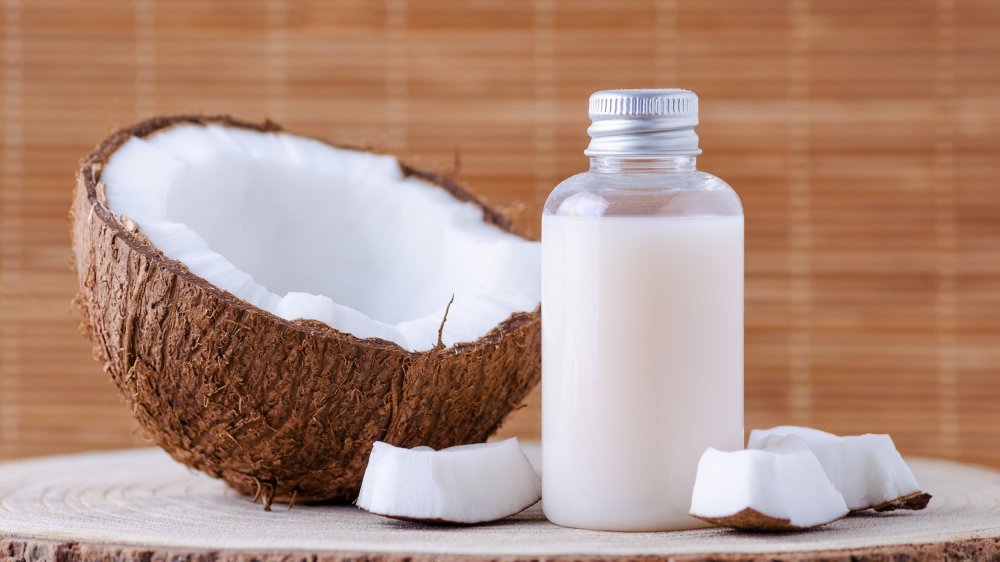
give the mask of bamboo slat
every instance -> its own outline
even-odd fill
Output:
[[[510,210],[529,232],[537,232],[540,203],[558,180],[585,168],[585,99],[591,91],[611,87],[682,86],[702,95],[702,167],[728,179],[742,195],[747,213],[747,427],[801,422],[840,432],[889,431],[905,452],[1000,465],[1000,254],[1000,40],[1000,4],[989,0],[768,0],[751,3],[729,0],[538,0],[461,2],[450,0],[248,0],[234,3],[192,0],[1,0],[0,19],[0,458],[138,444],[143,441],[75,326],[66,216],[76,161],[112,128],[156,113],[223,112],[254,120],[270,117],[297,132],[385,148],[437,169],[451,172],[458,152],[461,178],[489,200]],[[538,436],[538,394],[505,425],[503,434]]]

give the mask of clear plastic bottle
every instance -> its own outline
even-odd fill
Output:
[[[697,461],[707,447],[733,451],[743,447],[743,213],[739,197],[725,181],[696,169],[698,97],[687,90],[614,90],[594,93],[590,100],[590,170],[563,181],[550,195],[544,208],[542,236],[543,454],[543,505],[546,516],[556,524],[590,529],[640,531],[687,529],[702,525],[688,514]]]

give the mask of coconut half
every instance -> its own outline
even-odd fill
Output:
[[[709,448],[700,459],[693,491],[690,514],[714,525],[744,530],[765,531],[788,531],[805,529],[829,523],[845,516],[849,511],[843,497],[826,475],[822,466],[804,441],[800,437],[790,436],[774,440],[766,450],[746,450],[724,452]]]
[[[406,449],[379,442],[374,444],[357,502],[358,508],[390,518],[423,522],[473,524],[499,520],[523,511],[541,499],[541,480],[515,438],[503,441],[452,447],[436,451],[428,447]]]
[[[890,511],[900,509],[920,510],[927,506],[932,496],[921,491],[916,479],[895,446],[890,436],[883,434],[870,434],[851,436],[840,436],[811,428],[791,426],[781,426],[765,430],[752,430],[748,440],[748,448],[770,450],[782,443],[787,435],[801,438],[817,457],[831,481],[843,495],[849,508],[853,511],[872,509],[879,511]]]
[[[537,382],[539,374],[539,245],[518,235],[505,218],[450,179],[402,164],[394,157],[338,147],[317,140],[283,133],[272,123],[257,125],[220,117],[180,116],[147,120],[111,135],[81,165],[71,217],[83,328],[147,434],[179,461],[223,479],[245,494],[260,491],[266,502],[276,499],[320,500],[353,497],[360,485],[369,448],[374,441],[442,447],[485,440]]]

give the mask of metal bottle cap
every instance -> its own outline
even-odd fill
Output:
[[[589,114],[593,124],[587,129],[592,141],[584,153],[589,156],[693,156],[701,153],[694,128],[698,123],[698,96],[693,92],[681,89],[633,89],[600,91],[590,95]]]

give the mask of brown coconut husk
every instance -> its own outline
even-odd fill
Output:
[[[880,504],[872,507],[875,512],[886,512],[898,510],[921,510],[927,507],[932,496],[922,491],[918,491]]]
[[[433,526],[450,527],[469,527],[502,520],[521,513],[538,503],[536,500],[529,505],[516,511],[503,515],[497,517],[488,521],[473,522],[469,523],[440,518],[424,518],[393,514],[379,513],[362,508],[358,508],[369,513],[394,520]]]
[[[733,515],[722,517],[710,517],[694,516],[715,526],[751,531],[782,532],[800,530],[800,528],[792,525],[789,519],[781,519],[765,515],[751,508],[746,508]]]
[[[802,527],[791,524],[789,519],[778,518],[766,515],[752,508],[746,508],[730,516],[720,517],[710,517],[694,516],[700,519],[718,527],[724,527],[746,531],[769,532],[792,532],[805,530],[814,527]],[[815,526],[828,524],[836,520],[820,524]]]
[[[279,131],[275,123],[252,124],[223,116],[173,116],[149,119],[111,134],[81,163],[71,212],[73,251],[81,291],[74,302],[82,317],[82,330],[93,341],[95,356],[102,363],[148,436],[179,462],[223,480],[241,493],[260,496],[268,507],[272,501],[350,500],[357,494],[373,441],[380,440],[402,447],[426,445],[436,448],[485,441],[537,383],[540,375],[540,311],[514,314],[476,342],[410,353],[391,341],[358,338],[315,321],[289,322],[238,299],[190,272],[183,264],[162,255],[132,222],[109,211],[100,181],[103,163],[130,137],[145,137],[177,124],[217,124],[263,131]],[[403,165],[406,173],[432,182],[461,200],[471,201],[483,209],[484,220],[512,232],[511,223],[450,178]]]

